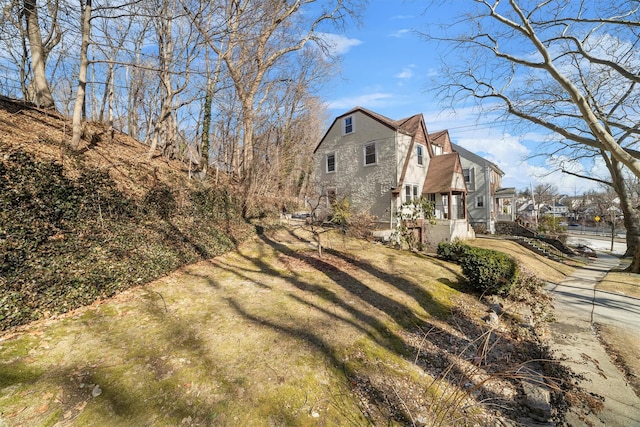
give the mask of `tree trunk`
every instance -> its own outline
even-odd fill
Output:
[[[213,81],[209,76],[207,83],[207,88],[204,101],[203,111],[203,124],[201,144],[201,152],[200,167],[205,173],[209,165],[210,135],[210,131],[212,115],[213,87]]]
[[[33,79],[30,84],[27,91],[27,99],[42,108],[54,108],[55,104],[46,77],[46,69],[45,65],[46,57],[39,25],[38,14],[36,0],[24,0],[24,13],[31,54],[31,64],[33,72]]]
[[[76,150],[79,146],[81,137],[82,137],[83,118],[82,114],[84,106],[86,87],[86,83],[88,63],[88,49],[90,38],[91,0],[86,0],[81,23],[82,37],[80,55],[80,59],[79,80],[73,112],[72,125],[72,137],[71,146]]]
[[[620,205],[623,215],[623,222],[626,229],[626,235],[627,249],[624,256],[634,256],[634,261],[630,269],[635,273],[640,273],[640,211],[634,205],[630,197],[620,168],[619,163],[616,159],[611,157],[611,163],[607,165],[611,173],[613,187],[620,200]],[[635,271],[633,269],[635,264]]]

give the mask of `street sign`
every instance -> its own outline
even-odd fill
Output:
[[[598,222],[602,219],[601,218],[600,216],[595,216],[595,218],[594,218],[596,222]]]

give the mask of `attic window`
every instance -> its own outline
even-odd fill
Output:
[[[353,117],[351,116],[345,118],[343,123],[344,123],[343,131],[344,135],[352,133],[354,129]]]
[[[433,144],[433,147],[434,155],[441,155],[443,153],[443,149],[442,146]]]
[[[417,159],[417,164],[421,166],[424,166],[423,146],[421,145],[417,145],[416,149]]]

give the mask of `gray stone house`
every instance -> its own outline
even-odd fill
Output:
[[[502,179],[504,172],[494,163],[456,144],[451,144],[453,148],[459,155],[461,160],[465,182],[468,190],[467,207],[469,222],[474,228],[476,232],[487,232],[492,234],[496,233],[496,222],[505,221],[515,221],[516,216],[515,187],[502,188]],[[449,140],[448,131],[443,131],[429,136],[435,141]]]
[[[473,231],[468,223],[465,206],[466,189],[462,167],[458,154],[453,151],[450,143],[435,143],[430,139],[422,113],[400,120],[394,120],[360,107],[356,107],[335,119],[314,150],[314,183],[317,194],[328,209],[334,199],[345,197],[355,213],[368,213],[376,218],[376,234],[387,238],[398,225],[398,213],[403,204],[422,196],[434,202],[437,221],[435,225],[420,224],[419,234],[422,241],[435,243],[456,238],[467,238]]]

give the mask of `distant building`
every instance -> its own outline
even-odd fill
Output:
[[[453,148],[460,156],[468,193],[467,202],[467,210],[470,223],[477,232],[485,230],[491,234],[495,233],[495,225],[497,221],[515,221],[516,215],[515,188],[511,187],[505,188],[501,186],[504,173],[497,165],[470,151],[456,144],[451,144]],[[433,141],[449,138],[447,130],[430,135]]]

